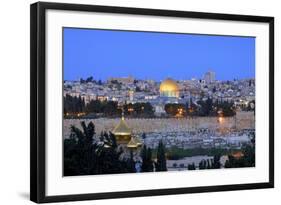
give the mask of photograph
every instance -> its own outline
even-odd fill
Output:
[[[156,174],[160,172],[195,172],[200,170],[229,169],[255,168],[255,88],[256,36],[212,35],[196,33],[181,33],[70,27],[62,27],[62,68],[63,131],[62,135],[63,145],[63,176],[97,175],[116,174],[143,174],[149,172]]]
[[[222,10],[212,12],[184,9],[137,7],[61,3],[39,2],[30,5],[30,200],[39,203],[170,195],[257,189],[274,188],[274,16],[251,15],[251,12],[232,14]]]

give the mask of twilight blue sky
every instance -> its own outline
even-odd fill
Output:
[[[209,70],[215,71],[217,80],[231,80],[235,78],[251,78],[255,77],[255,38],[249,37],[216,36],[206,35],[178,34],[144,32],[117,31],[88,29],[64,28],[64,80],[77,80],[81,77],[84,78],[91,76],[98,80],[105,80],[109,77],[122,77],[130,75],[138,79],[151,79],[159,81],[169,77],[179,80],[185,79],[189,79],[193,77],[202,78],[203,74]]]

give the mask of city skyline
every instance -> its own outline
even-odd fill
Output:
[[[185,80],[193,78],[202,79],[204,74],[210,70],[216,72],[216,79],[221,80],[246,79],[255,77],[255,38],[251,37],[216,36],[193,34],[179,34],[143,32],[118,31],[87,29],[80,29],[64,28],[64,80],[76,80],[93,76],[94,79],[105,81],[111,77],[126,77],[131,76],[137,79],[161,81],[169,77],[178,80]]]
[[[102,83],[106,83],[107,82],[111,79],[127,79],[132,78],[136,80],[145,81],[151,81],[151,80],[155,82],[156,83],[160,83],[168,79],[171,79],[179,82],[184,81],[190,81],[194,80],[198,81],[201,80],[205,80],[203,74],[202,77],[198,78],[193,78],[187,79],[181,78],[183,79],[176,79],[169,76],[168,76],[165,78],[159,80],[155,80],[151,78],[142,79],[138,78],[135,78],[135,76],[128,75],[126,76],[110,76],[106,79],[104,79],[94,78],[94,75],[88,75],[90,76],[86,76],[83,78],[80,77],[80,78],[68,80],[67,79],[64,81],[71,81],[76,82],[81,80],[81,79],[85,80],[88,78],[93,77],[93,80],[96,81],[101,80]],[[234,81],[234,80],[238,81],[251,80],[256,78],[254,77],[250,77],[248,78],[235,78],[227,80],[228,79],[223,80],[215,79],[217,81],[225,82],[230,81]],[[207,72],[209,72],[208,70]]]

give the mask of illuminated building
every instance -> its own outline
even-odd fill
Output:
[[[173,97],[178,98],[179,96],[179,87],[177,83],[173,80],[170,78],[168,78],[162,82],[160,86],[160,96],[169,97]]]

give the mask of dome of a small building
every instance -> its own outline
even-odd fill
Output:
[[[122,116],[121,120],[117,126],[112,130],[112,132],[115,136],[118,143],[122,144],[123,143],[128,143],[131,139],[131,133],[132,133],[131,129],[130,129],[125,121],[124,117]]]
[[[139,146],[134,137],[131,137],[131,140],[128,142],[127,147],[133,149],[135,149]]]

